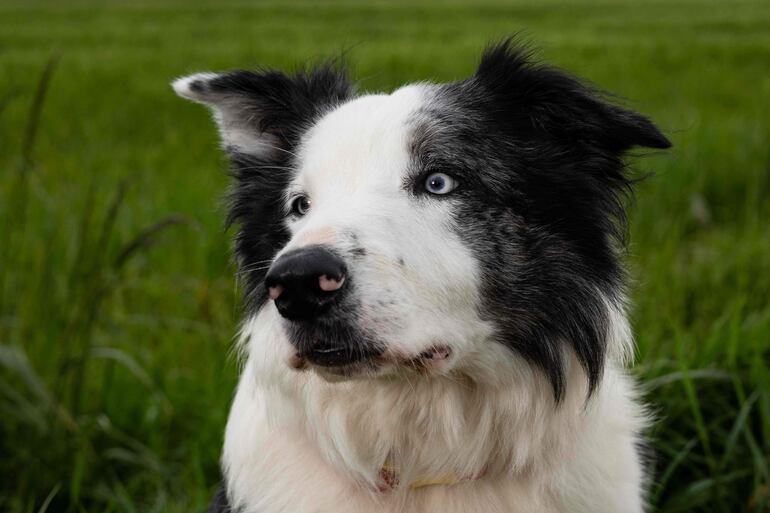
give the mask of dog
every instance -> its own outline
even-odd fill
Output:
[[[228,221],[239,226],[234,245],[247,310],[238,342],[245,360],[226,429],[222,461],[224,486],[209,510],[251,513],[643,512],[647,469],[640,449],[648,415],[626,370],[634,349],[627,318],[622,257],[626,232],[624,206],[633,184],[623,158],[632,147],[669,148],[670,142],[648,118],[608,101],[603,94],[561,70],[536,62],[529,51],[508,40],[487,47],[472,77],[448,84],[415,83],[386,94],[359,94],[336,63],[287,74],[270,70],[199,73],[172,82],[178,95],[210,107],[233,172]]]

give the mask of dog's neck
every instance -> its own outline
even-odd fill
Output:
[[[575,432],[585,405],[586,380],[578,363],[572,362],[568,369],[568,394],[557,404],[547,380],[538,371],[508,355],[485,362],[478,362],[481,366],[506,365],[505,372],[482,372],[479,376],[509,376],[508,381],[491,383],[474,378],[472,369],[443,376],[416,376],[412,378],[328,383],[310,372],[301,378],[309,381],[298,389],[305,430],[331,465],[358,481],[380,487],[384,465],[397,469],[399,483],[439,482],[444,483],[485,475],[516,474],[543,470],[569,450],[571,433]]]
[[[620,479],[638,480],[640,468],[606,461],[597,448],[609,444],[617,450],[634,451],[628,436],[644,428],[646,418],[631,406],[636,395],[620,368],[631,344],[626,322],[619,309],[608,333],[608,360],[604,375],[587,402],[587,377],[575,358],[567,359],[564,396],[558,404],[545,374],[499,344],[463,357],[463,368],[441,376],[411,376],[328,383],[311,370],[293,371],[287,363],[290,350],[278,323],[269,321],[274,310],[267,309],[244,324],[240,347],[247,357],[227,426],[223,463],[229,493],[235,505],[253,504],[251,511],[276,499],[277,491],[286,490],[281,500],[294,501],[297,482],[329,489],[329,511],[341,495],[371,490],[374,500],[407,500],[412,484],[425,480],[443,485],[479,477],[478,486],[437,486],[429,494],[462,489],[485,490],[513,480],[501,489],[537,490],[538,502],[547,486],[555,494],[564,475],[583,475],[583,468],[566,468],[577,465],[609,466]],[[380,493],[382,469],[396,468],[397,486],[385,494]]]

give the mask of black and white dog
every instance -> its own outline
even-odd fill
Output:
[[[246,360],[226,430],[223,459],[226,493],[219,500],[221,508],[247,513],[490,512],[642,512],[645,475],[638,448],[646,414],[624,369],[634,347],[624,308],[623,270],[618,259],[624,233],[624,198],[632,186],[621,157],[634,146],[666,148],[671,144],[647,118],[607,102],[593,90],[560,70],[533,63],[528,55],[506,42],[487,49],[473,77],[449,84],[416,83],[387,94],[359,94],[333,65],[289,76],[276,71],[200,73],[173,82],[177,94],[211,107],[234,172],[230,220],[241,226],[234,244],[246,294],[247,310],[240,343]]]

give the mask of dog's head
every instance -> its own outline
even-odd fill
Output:
[[[285,333],[294,350],[288,364],[298,368],[309,366],[327,378],[391,375],[398,372],[451,373],[493,344],[506,346],[545,372],[558,397],[562,392],[567,351],[572,351],[585,370],[590,387],[599,379],[607,350],[608,303],[621,301],[622,272],[615,253],[623,232],[623,196],[631,184],[624,174],[623,153],[635,146],[666,148],[670,143],[647,118],[604,101],[596,92],[561,71],[535,64],[505,43],[488,49],[473,77],[457,83],[408,85],[390,94],[356,94],[342,72],[330,66],[289,76],[271,71],[192,75],[173,83],[178,94],[211,107],[234,173],[230,218],[241,226],[236,238],[236,251],[251,313],[267,308],[280,311]]]

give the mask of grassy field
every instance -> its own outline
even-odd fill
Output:
[[[658,419],[650,434],[658,458],[651,496],[654,511],[770,512],[770,3],[722,1],[484,1],[472,5],[454,1],[285,3],[229,2],[0,1],[0,512],[201,512],[217,480],[222,431],[238,368],[230,349],[240,310],[220,201],[227,180],[214,129],[204,110],[175,98],[167,84],[173,77],[193,71],[264,65],[286,68],[344,53],[363,89],[388,89],[409,80],[454,80],[469,75],[485,42],[520,30],[541,49],[541,56],[629,99],[631,105],[654,118],[672,139],[674,150],[638,161],[636,167],[655,175],[641,184],[632,207],[629,264],[633,272],[633,324],[639,345],[636,369]]]

